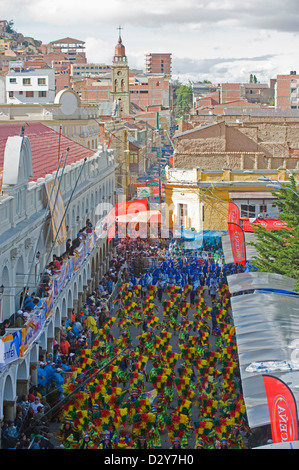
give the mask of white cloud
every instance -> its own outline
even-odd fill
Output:
[[[116,29],[119,24],[124,27],[122,34],[130,67],[144,68],[144,55],[149,52],[171,52],[173,56],[173,72],[185,76],[201,77],[213,81],[239,81],[257,70],[264,79],[274,78],[277,73],[287,73],[291,70],[296,70],[299,45],[297,29],[299,17],[298,0],[292,0],[255,0],[245,3],[238,0],[159,0],[144,2],[137,0],[88,0],[84,3],[80,0],[1,0],[1,17],[14,20],[15,29],[24,34],[46,42],[68,36],[86,41],[87,57],[89,61],[111,63],[118,34]]]

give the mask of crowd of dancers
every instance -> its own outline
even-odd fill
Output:
[[[208,448],[245,448],[250,431],[247,424],[245,407],[239,374],[237,349],[226,276],[241,269],[236,265],[224,265],[218,257],[213,255],[206,259],[198,254],[187,256],[184,252],[172,254],[164,243],[147,240],[127,241],[120,242],[111,263],[112,269],[121,268],[110,299],[109,310],[97,329],[91,344],[77,352],[63,389],[65,399],[59,417],[61,424],[59,431],[59,442],[64,448],[101,449],[142,448],[154,449],[169,448],[201,449]],[[139,273],[141,264],[135,262],[142,259],[146,261]]]

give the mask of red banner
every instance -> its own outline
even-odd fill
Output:
[[[246,265],[246,259],[245,240],[244,233],[241,227],[235,223],[229,222],[228,225],[228,229],[230,237],[232,251],[234,262],[240,264],[244,266]]]
[[[279,219],[261,219],[257,218],[252,222],[250,222],[248,218],[246,220],[244,217],[243,222],[243,230],[247,232],[253,232],[256,225],[259,224],[269,230],[274,229],[278,230],[283,229],[290,229],[285,222]]]
[[[272,437],[273,443],[278,443],[283,442],[294,441],[298,439],[297,434],[297,428],[298,424],[296,403],[293,394],[289,388],[284,382],[277,378],[269,375],[263,375],[263,379],[268,403],[271,425]]]
[[[228,207],[228,223],[234,223],[238,225],[240,225],[239,209],[237,205],[235,203],[229,202]]]
[[[147,202],[148,204],[147,198],[143,198],[145,199],[134,200],[130,201],[122,202],[115,204],[115,216],[123,215],[128,214],[142,212],[147,210]]]

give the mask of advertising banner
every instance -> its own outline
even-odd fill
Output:
[[[137,196],[140,197],[150,197],[151,195],[152,190],[151,187],[138,187],[137,190]]]
[[[22,357],[28,349],[30,345],[34,342],[36,338],[39,334],[47,318],[46,308],[42,308],[33,314],[29,320],[26,324],[22,329],[22,341],[20,349],[20,357]]]
[[[246,265],[246,257],[245,240],[244,233],[241,227],[235,223],[229,222],[228,224],[228,228],[231,244],[231,246],[234,262],[240,264],[244,266]]]
[[[6,335],[0,339],[0,368],[5,366],[14,361],[18,359],[20,356],[22,337],[22,329],[13,332]]]
[[[296,401],[295,400],[292,392],[289,388],[283,381],[276,377],[268,375],[263,375],[263,380],[266,392],[270,416],[272,437],[273,443],[285,442],[298,440],[298,421]]]
[[[233,202],[229,202],[228,207],[228,223],[234,223],[238,225],[240,225],[240,219],[239,210],[238,206],[234,203]]]
[[[265,219],[261,219],[257,218],[255,219],[243,219],[243,230],[247,232],[253,232],[255,228],[256,225],[260,225],[265,228],[269,230],[274,229],[278,230],[285,229],[291,229],[291,228],[287,226],[286,222],[283,221],[279,219],[271,219],[269,218]]]

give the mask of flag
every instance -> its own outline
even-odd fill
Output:
[[[234,262],[240,264],[244,266],[246,265],[246,259],[245,240],[244,233],[241,227],[235,223],[229,222],[228,225],[229,233],[231,244],[231,246]]]
[[[298,440],[298,422],[296,401],[295,400],[292,392],[284,382],[276,377],[268,375],[263,375],[263,379],[268,403],[273,443],[285,442]]]
[[[234,223],[238,225],[239,225],[240,220],[239,213],[239,209],[237,205],[235,203],[229,202],[228,207],[228,223]]]

